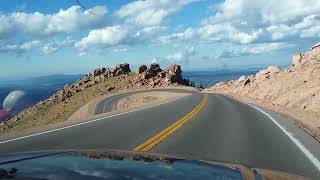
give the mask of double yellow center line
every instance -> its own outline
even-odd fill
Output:
[[[183,117],[167,128],[158,134],[151,138],[146,141],[133,149],[135,151],[137,151],[146,152],[150,150],[166,138],[171,134],[190,120],[200,111],[205,104],[208,98],[208,96],[206,93],[205,96],[198,106],[197,107]]]

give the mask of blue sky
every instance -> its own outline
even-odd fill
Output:
[[[299,51],[305,51],[318,41],[320,36],[320,1],[316,0],[219,0],[147,0],[143,1],[115,0],[79,0],[80,4],[75,0],[62,1],[30,0],[1,0],[0,11],[0,78],[35,76],[53,74],[72,74],[85,73],[97,67],[104,66],[113,66],[119,63],[127,62],[134,68],[141,64],[148,64],[156,62],[163,66],[174,63],[180,64],[186,70],[192,70],[243,69],[264,67],[271,64],[282,66],[290,64],[292,54]]]

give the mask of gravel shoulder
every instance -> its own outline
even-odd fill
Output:
[[[134,90],[124,90],[108,95],[95,98],[85,105],[81,107],[73,114],[69,117],[68,122],[72,122],[74,123],[86,121],[90,119],[100,118],[106,116],[121,112],[129,111],[135,109],[143,108],[159,104],[168,101],[190,95],[190,93],[182,93],[166,91],[151,91],[154,90],[168,90],[177,89],[191,91],[198,91],[194,88],[190,87],[185,87],[181,87],[149,88],[142,88]],[[94,115],[94,110],[98,102],[116,95],[123,94],[130,92],[135,92],[135,94],[127,96],[121,99],[114,105],[117,108],[113,111],[97,115]],[[139,92],[140,91],[151,90],[147,92]]]
[[[121,112],[134,109],[146,107],[158,104],[163,102],[172,100],[189,95],[191,94],[187,93],[183,93],[167,92],[158,92],[152,91],[150,92],[140,93],[129,96],[122,99],[116,104],[116,107],[117,111],[121,111]]]

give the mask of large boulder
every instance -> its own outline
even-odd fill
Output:
[[[136,73],[138,75],[140,75],[142,73],[146,70],[147,70],[147,66],[143,65],[140,65],[137,70]]]
[[[314,50],[320,50],[320,42],[318,42],[314,45],[313,45],[311,49]]]
[[[161,71],[160,65],[156,63],[153,63],[151,64],[149,69],[151,69],[157,71]]]
[[[165,70],[161,69],[159,64],[153,63],[152,63],[149,68],[145,68],[147,67],[143,65],[140,66],[136,72],[137,76],[133,81],[134,86],[152,86],[150,87],[158,86],[167,86],[174,83],[179,84],[188,85],[187,81],[186,80],[182,78],[182,71],[180,66],[178,65],[171,65]]]
[[[246,78],[243,74],[240,78],[239,76],[238,82],[244,81]]]
[[[159,65],[160,64],[153,63],[153,65],[152,63],[148,69],[145,65],[142,65],[139,67],[137,71],[138,79],[142,80],[146,80],[157,76],[159,72],[161,72],[162,71]]]
[[[166,71],[162,71],[158,73],[157,77],[160,78],[165,78],[166,76]]]
[[[152,63],[148,69],[146,71],[146,77],[147,79],[157,76],[158,73],[162,71],[159,64],[153,63]]]
[[[182,77],[182,71],[180,65],[179,65],[173,64],[175,65],[171,65],[167,68],[166,73],[167,71],[166,78],[167,79],[168,79],[170,83],[177,83],[182,84],[184,80]]]
[[[267,69],[268,72],[272,74],[279,73],[280,71],[280,69],[276,66],[269,66]]]
[[[129,65],[130,64],[125,63],[123,64],[117,64],[114,70],[113,71],[113,75],[117,76],[123,74],[127,74],[131,72]]]
[[[249,78],[246,78],[243,83],[243,86],[245,86],[251,82]]]
[[[293,54],[292,61],[292,65],[297,66],[299,66],[301,64],[302,58],[302,53],[298,53],[294,55]]]
[[[309,64],[311,64],[318,63],[320,60],[320,42],[318,42],[310,49],[312,50],[303,53],[299,53],[295,54],[292,58],[292,63],[293,67],[298,67],[305,66]]]
[[[276,66],[269,66],[265,69],[261,70],[257,73],[256,74],[255,78],[259,81],[260,80],[268,79],[269,78],[275,74],[280,72],[280,69]]]
[[[100,76],[102,74],[102,70],[99,68],[98,68],[94,70],[93,74],[94,78],[96,76]]]

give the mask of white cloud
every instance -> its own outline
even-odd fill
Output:
[[[145,27],[138,31],[135,35],[135,37],[140,37],[153,35],[158,34],[165,31],[168,28],[161,26],[148,26],[150,27]]]
[[[88,36],[87,36],[83,38],[79,41],[75,43],[75,47],[79,48],[80,49],[84,49],[88,47],[90,45],[99,45],[106,46],[115,45],[121,43],[127,37],[128,33],[128,31],[124,28],[120,26],[110,26],[112,27],[107,27],[100,29],[93,30],[89,32]]]
[[[0,12],[0,41],[5,42],[13,42],[20,41],[20,44],[0,44],[0,51],[16,52],[22,52],[26,51],[28,44],[21,46],[31,40],[41,40],[41,44],[40,51],[44,54],[53,53],[64,47],[73,45],[79,49],[81,54],[86,51],[91,47],[96,47],[100,46],[105,47],[114,46],[113,52],[125,52],[127,48],[116,48],[124,46],[116,46],[125,44],[127,46],[141,44],[147,45],[159,43],[172,43],[172,42],[189,44],[222,42],[234,44],[242,44],[244,48],[236,51],[230,51],[231,56],[236,56],[250,54],[258,54],[259,48],[263,47],[267,50],[271,51],[282,43],[292,43],[297,42],[295,39],[320,37],[320,0],[314,0],[226,0],[219,4],[214,6],[210,16],[203,20],[199,27],[195,28],[186,27],[184,31],[171,34],[165,34],[172,29],[163,25],[166,19],[187,5],[200,0],[138,0],[123,6],[110,15],[105,6],[98,6],[85,10],[78,6],[73,6],[67,9],[61,9],[57,12],[48,14],[38,12],[28,13],[23,12],[3,13]],[[62,42],[54,41],[48,42],[48,40],[58,37],[62,34],[64,38],[70,34],[80,32],[88,32],[88,34],[76,42],[73,40]],[[167,59],[178,61],[182,61],[193,55],[186,49],[167,56]],[[256,47],[250,45],[257,44]]]
[[[221,23],[223,24],[207,25],[206,25],[197,30],[201,40],[210,42],[213,41],[227,41],[244,44],[250,43],[258,39],[258,38],[262,33],[262,29],[254,30],[251,32],[242,32],[240,31],[230,24],[226,23]]]
[[[75,42],[75,40],[73,40],[70,38],[66,38],[66,39],[60,42],[61,41],[53,41],[49,42],[46,44],[41,48],[41,52],[44,54],[50,54],[56,52],[62,48],[70,46],[74,44]]]
[[[107,16],[107,11],[106,7],[102,6],[97,6],[87,10],[83,10],[80,6],[73,6],[65,10],[61,9],[58,13],[52,14],[44,14],[37,12],[31,13],[19,12],[15,12],[10,14],[6,14],[0,13],[0,39],[9,39],[21,34],[25,36],[36,37],[40,37],[50,35],[57,33],[72,33],[105,26],[106,24],[110,24],[110,21]],[[91,13],[95,11],[95,14]]]
[[[93,30],[89,32],[88,36],[84,37],[79,42],[75,43],[75,47],[82,49],[88,48],[91,46],[99,45],[102,46],[112,46],[122,44],[128,45],[147,44],[149,45],[154,43],[158,43],[158,37],[168,29],[162,26],[151,26],[142,28],[138,30],[134,28],[126,26],[122,26],[118,25],[118,26],[107,27],[105,28]]]
[[[205,24],[211,24],[220,23],[224,21],[242,22],[246,22],[250,24],[255,23],[278,24],[289,22],[309,15],[319,13],[320,11],[320,1],[316,0],[258,0],[260,1],[252,0],[226,0],[216,7],[218,12],[211,16],[204,21]],[[253,22],[258,19],[260,21]]]
[[[320,0],[261,0],[257,1],[253,0],[226,0],[218,6],[217,11],[218,11],[215,15],[211,16],[203,21],[203,25],[211,25],[224,24],[223,22],[227,21],[241,33],[261,29],[267,33],[269,32],[271,37],[264,40],[279,40],[294,36],[302,38],[307,37],[317,37],[319,33],[319,20],[320,4]],[[260,33],[256,38],[262,38]]]
[[[25,50],[29,50],[33,48],[37,47],[42,43],[38,40],[36,40],[32,41],[26,42],[20,45],[20,49]]]
[[[137,31],[134,35],[130,37],[130,43],[133,44],[142,43],[146,43],[150,44],[153,43],[157,43],[158,41],[158,37],[160,37],[165,31],[166,33],[167,28],[162,26],[148,26],[150,27],[145,27]]]
[[[168,0],[139,0],[134,2],[133,2],[126,5],[120,8],[116,14],[119,17],[123,19],[128,23],[130,23],[141,26],[156,26],[161,24],[165,18],[176,12],[186,5],[196,1],[199,1],[197,0],[174,0],[176,1]]]
[[[178,62],[183,60],[185,56],[184,52],[178,52],[171,54],[167,56],[167,59],[171,60],[176,61]]]
[[[50,54],[55,52],[59,50],[59,47],[54,43],[49,43],[45,45],[41,48],[42,53],[45,54]]]
[[[164,43],[177,42],[188,41],[194,39],[196,35],[196,31],[192,28],[189,28],[184,31],[185,32],[175,33],[170,35],[160,36],[159,41],[160,39],[160,42]]]
[[[186,47],[184,50],[176,52],[167,56],[166,59],[170,61],[172,63],[177,63],[184,64],[189,62],[191,57],[195,55],[196,53],[195,49],[192,45],[191,47]]]
[[[248,45],[239,49],[230,51],[225,51],[221,54],[219,58],[230,58],[243,56],[256,55],[265,54],[286,49],[293,47],[293,45],[284,43],[264,43],[260,44]]]
[[[151,61],[151,65],[153,63],[157,63],[159,60],[156,58],[152,58]]]
[[[268,27],[267,30],[271,35],[273,40],[281,40],[287,38],[298,37],[302,38],[313,37],[320,37],[320,15],[311,15],[304,18],[299,22],[292,25],[281,24],[279,25],[273,25]]]
[[[40,42],[42,41],[36,40],[29,41],[22,43],[18,44],[14,44],[0,43],[0,52],[5,53],[9,53],[18,54],[25,53],[31,50],[38,50],[44,54],[48,54],[56,52],[62,48],[66,47],[71,46],[73,45],[75,41],[68,37],[64,40],[60,41],[57,40],[45,42]]]
[[[117,53],[126,52],[129,50],[126,48],[114,48],[112,51]]]
[[[87,52],[83,51],[82,50],[79,54],[80,57],[85,56],[88,54]]]
[[[235,27],[228,23],[222,23],[224,24],[206,25],[201,27],[197,29],[188,28],[183,32],[165,36],[160,37],[160,41],[165,43],[172,42],[195,41],[199,41],[208,43],[215,42],[227,41],[236,43],[245,44],[251,43],[258,39],[261,34],[263,33],[263,29],[259,29],[249,32],[242,32],[235,28]]]
[[[215,7],[214,15],[210,16],[202,21],[202,26],[198,28],[188,29],[183,32],[165,36],[164,36],[159,39],[163,42],[169,42],[173,41],[182,42],[186,41],[205,42],[229,42],[237,44],[265,43],[286,41],[303,38],[319,37],[320,27],[320,0],[264,0],[226,0]]]
[[[5,44],[1,43],[0,46],[0,53],[12,53],[17,54],[32,50],[33,49],[39,47],[41,44],[42,43],[38,40],[32,40],[34,41],[30,41],[20,44]]]

